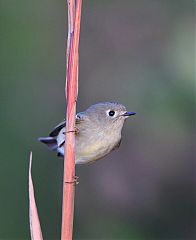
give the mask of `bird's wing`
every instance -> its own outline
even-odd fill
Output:
[[[66,121],[64,121],[60,123],[56,126],[54,128],[50,133],[49,136],[52,137],[56,137],[60,131],[60,130],[66,126]]]
[[[60,123],[56,126],[54,128],[50,133],[49,136],[52,137],[56,137],[58,135],[62,128],[64,128],[66,126],[66,122],[64,119],[64,121]],[[82,120],[82,119],[77,117],[77,114],[76,117],[76,125],[78,125]]]

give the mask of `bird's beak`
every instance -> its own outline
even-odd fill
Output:
[[[133,112],[126,112],[120,116],[128,117],[132,115],[135,115],[137,113]]]

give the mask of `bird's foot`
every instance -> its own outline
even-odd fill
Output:
[[[74,176],[75,185],[78,185],[79,183],[78,179],[80,178],[78,176]]]
[[[79,184],[79,180],[78,182],[79,177],[78,176],[74,176],[72,181],[65,181],[66,184],[74,184],[75,186]]]
[[[71,130],[63,132],[64,136],[66,133],[73,133],[78,134],[79,132],[78,128],[76,127],[75,126],[74,130]]]

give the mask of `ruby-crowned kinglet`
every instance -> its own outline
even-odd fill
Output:
[[[117,103],[105,102],[101,103],[98,103],[89,107],[86,111],[78,113],[76,116],[76,136],[75,159],[75,164],[83,164],[95,161],[103,157],[109,153],[113,150],[119,147],[121,140],[121,132],[125,119],[130,116],[135,114],[135,112],[127,112],[125,106]],[[66,134],[65,121],[63,121],[54,128],[48,137],[39,138],[38,140],[46,144],[50,150],[56,151],[58,156],[64,156],[64,144],[66,140]]]

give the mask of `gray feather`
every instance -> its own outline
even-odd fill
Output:
[[[64,121],[60,123],[50,132],[49,136],[52,137],[56,137],[59,133],[62,128],[66,126],[66,122]]]
[[[38,138],[38,140],[39,141],[47,145],[47,146],[50,150],[55,151],[57,149],[58,145],[57,144],[57,140],[55,138],[51,137],[42,137]]]

